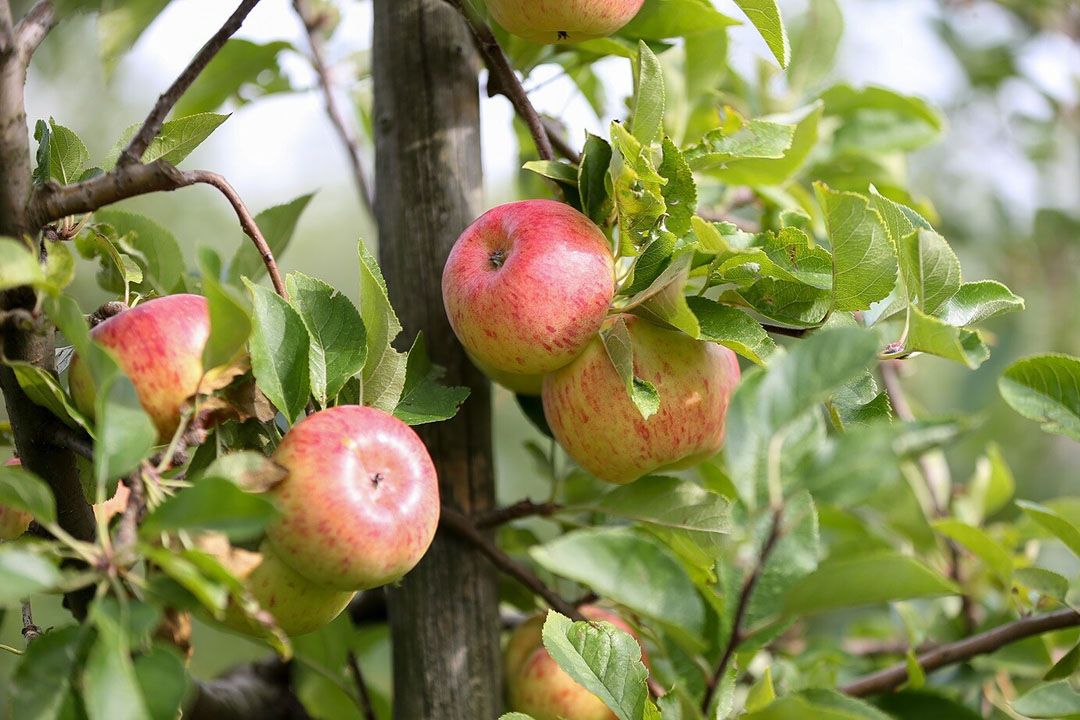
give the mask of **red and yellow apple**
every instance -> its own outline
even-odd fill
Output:
[[[509,32],[536,43],[579,42],[609,36],[620,29],[633,19],[645,0],[487,0],[488,8],[497,22]]]
[[[736,357],[731,350],[710,342],[699,341],[631,315],[624,316],[633,349],[635,375],[657,387],[660,403],[659,410],[646,421],[632,402],[599,337],[571,364],[545,378],[542,396],[545,415],[555,437],[571,457],[585,470],[606,481],[623,485],[651,472],[690,467],[718,452],[723,443],[728,404],[741,375]]]
[[[148,301],[105,320],[90,331],[92,339],[111,353],[132,383],[142,406],[157,428],[161,441],[167,441],[177,429],[184,404],[197,392],[204,373],[202,354],[211,330],[207,302],[204,297],[190,294],[177,294]],[[84,363],[76,356],[71,362],[69,378],[71,393],[77,408],[85,415],[93,419],[96,393],[93,379]]]
[[[566,204],[545,200],[532,200],[506,204],[488,211],[467,228],[454,245],[444,269],[442,281],[443,297],[447,316],[459,340],[481,369],[518,376],[539,376],[565,366],[582,351],[603,323],[614,294],[614,263],[610,243],[600,229],[586,217]]]
[[[352,591],[371,588],[397,581],[418,563],[432,542],[440,515],[440,499],[435,467],[422,441],[408,425],[378,409],[356,406],[339,406],[312,414],[290,429],[272,457],[288,473],[271,491],[282,515],[268,530],[269,543],[280,558],[309,581],[328,588]]]
[[[616,720],[616,716],[599,698],[577,683],[560,667],[543,646],[542,635],[544,616],[538,615],[520,624],[510,636],[504,652],[504,669],[508,705],[511,710],[529,715],[536,720]],[[580,609],[588,620],[609,622],[637,638],[632,628],[620,618],[609,611],[595,606],[585,606]]]
[[[0,541],[10,541],[18,538],[25,533],[33,519],[31,514],[23,510],[10,507],[0,504]],[[3,464],[9,466],[21,466],[21,461],[17,458],[11,458]]]

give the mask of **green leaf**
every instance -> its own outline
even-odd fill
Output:
[[[108,10],[99,14],[97,28],[101,58],[108,78],[110,77],[123,54],[130,50],[143,33],[170,2],[170,0],[127,0],[123,2],[110,4]]]
[[[691,221],[697,206],[697,191],[692,172],[685,158],[671,139],[665,136],[662,144],[663,158],[658,170],[659,174],[667,180],[667,184],[663,186],[662,193],[667,209],[666,228],[677,237],[681,237],[691,232]]]
[[[392,412],[398,404],[404,387],[407,357],[393,348],[391,344],[401,331],[402,327],[390,303],[385,281],[375,259],[361,240],[358,245],[360,264],[360,311],[367,333],[367,359],[363,368],[363,404]]]
[[[959,362],[972,369],[978,369],[989,357],[989,350],[977,332],[953,327],[934,317],[925,314],[913,305],[909,310],[909,327],[906,348],[910,351],[925,352]]]
[[[792,145],[796,126],[759,119],[746,120],[730,112],[729,117],[721,126],[707,133],[698,144],[686,149],[685,158],[693,170],[707,170],[723,166],[732,161],[750,158],[782,158]]]
[[[698,319],[689,307],[685,291],[689,276],[693,253],[688,250],[677,255],[662,275],[645,291],[638,295],[639,305],[630,311],[634,314],[643,317],[657,325],[680,331],[692,338],[697,338],[701,335]]]
[[[819,290],[830,291],[833,285],[833,259],[828,251],[812,243],[810,238],[802,229],[787,226],[777,233],[767,232],[759,236],[761,246],[753,246],[741,251],[723,255],[716,260],[723,260],[710,269],[710,284],[733,282],[744,284],[757,278],[768,277],[790,282],[805,284]]]
[[[7,508],[20,510],[30,513],[41,523],[50,524],[56,522],[56,511],[53,493],[46,483],[28,470],[18,466],[0,465],[0,506]]]
[[[136,677],[128,641],[121,627],[97,605],[92,613],[97,629],[97,637],[86,660],[83,682],[83,695],[89,720],[146,720],[150,715]]]
[[[625,385],[630,398],[644,419],[648,419],[659,410],[660,398],[656,389],[651,383],[634,375],[633,348],[630,335],[624,319],[618,318],[608,327],[601,331],[600,336],[606,351],[612,363]]]
[[[787,34],[781,15],[780,10],[775,0],[735,0],[736,3],[747,16],[759,32],[781,67],[786,68],[790,60],[791,51]]]
[[[248,342],[252,328],[251,310],[245,297],[233,288],[219,282],[220,261],[214,253],[206,247],[200,250],[200,264],[202,272],[202,290],[207,299],[210,324],[210,333],[203,351],[203,367],[209,369],[217,368],[232,363]]]
[[[731,185],[746,185],[755,187],[785,184],[802,169],[819,140],[819,124],[823,114],[824,106],[819,100],[812,104],[783,115],[769,116],[769,120],[786,125],[794,125],[794,132],[790,146],[784,153],[782,158],[751,158],[727,162],[720,168],[711,170],[709,174]]]
[[[643,523],[681,530],[719,534],[729,533],[731,527],[730,502],[722,496],[704,489],[695,483],[662,476],[648,476],[632,484],[617,487],[588,506],[592,510]]]
[[[1025,693],[1012,703],[1013,710],[1027,717],[1034,718],[1060,718],[1071,717],[1080,713],[1080,693],[1074,690],[1067,679],[1054,682],[1038,685]]]
[[[170,231],[149,218],[140,215],[112,209],[95,211],[94,220],[111,226],[130,250],[143,272],[143,283],[159,295],[166,295],[175,291],[180,284],[185,264],[178,242]]]
[[[999,391],[1008,404],[1018,413],[1041,424],[1044,431],[1067,436],[1080,442],[1080,358],[1057,354],[1048,354],[1021,359],[1007,368],[998,382]]]
[[[22,286],[41,286],[45,281],[45,277],[41,267],[35,255],[22,243],[8,237],[0,237],[0,291]]]
[[[416,425],[447,420],[455,416],[470,392],[468,387],[445,387],[438,382],[445,373],[445,369],[432,363],[428,355],[425,338],[422,333],[418,333],[408,356],[405,379],[401,398],[394,412],[395,417],[410,425]]]
[[[32,402],[47,409],[71,428],[80,428],[93,436],[93,426],[73,404],[55,376],[41,368],[28,363],[7,361],[6,364],[12,369],[20,386]]]
[[[554,181],[569,188],[576,190],[578,181],[578,168],[568,162],[552,160],[534,160],[525,163],[522,168]]]
[[[64,185],[73,184],[79,180],[81,174],[90,162],[89,153],[85,145],[75,132],[63,126],[57,124],[50,118],[47,127],[43,121],[38,121],[35,131],[35,139],[39,141],[38,166],[34,173],[34,177],[38,184],[43,184],[50,179]]]
[[[792,34],[791,42],[792,50],[788,73],[789,84],[792,94],[797,95],[815,87],[826,77],[833,67],[841,38],[844,32],[843,13],[837,0],[811,0],[806,14],[802,19],[799,31]]]
[[[96,432],[94,446],[94,460],[95,478],[98,486],[103,486],[111,480],[126,475],[136,468],[142,460],[148,456],[158,440],[158,431],[142,407],[132,382],[117,370],[113,376],[97,386],[95,417],[96,421]]]
[[[46,259],[44,265],[45,280],[42,287],[52,294],[57,295],[75,279],[75,260],[72,252],[67,245],[61,241],[54,241],[46,239],[44,242],[45,246]]]
[[[704,297],[687,297],[687,304],[698,319],[700,327],[700,339],[721,344],[759,365],[764,365],[768,359],[776,350],[776,344],[759,323],[745,313],[735,308],[726,306]]]
[[[306,194],[287,203],[266,209],[256,216],[255,221],[275,258],[280,261],[294,234],[301,215],[311,201],[313,194]],[[257,281],[266,274],[266,267],[253,243],[245,235],[229,267],[229,276],[235,283],[243,276]]]
[[[67,626],[43,634],[27,647],[26,653],[12,677],[10,701],[11,716],[23,720],[58,720],[72,684],[72,674],[83,635],[82,628],[75,626]]]
[[[983,716],[953,699],[929,690],[913,690],[909,688],[898,692],[884,694],[875,699],[876,705],[896,720],[927,720],[931,718],[939,718],[951,720],[981,720]]]
[[[24,599],[34,594],[59,585],[61,581],[61,574],[54,564],[35,553],[22,547],[5,544],[0,547],[0,607],[16,606]]]
[[[1047,681],[1067,679],[1075,674],[1080,667],[1080,645],[1077,645],[1064,656],[1048,671],[1044,677]]]
[[[148,707],[151,720],[175,720],[187,690],[187,676],[184,662],[176,650],[161,643],[155,643],[150,652],[141,654],[134,658],[134,666],[136,677]]]
[[[621,720],[642,720],[645,716],[645,706],[651,704],[647,683],[648,672],[641,659],[641,649],[637,641],[629,634],[608,622],[590,621],[573,622],[568,618],[554,611],[549,611],[542,632],[543,643],[547,651],[563,670],[579,684],[601,699]]]
[[[612,207],[612,202],[607,184],[608,169],[611,163],[612,153],[611,145],[605,140],[591,133],[587,133],[578,174],[578,189],[583,212],[595,223],[602,226],[606,223]]]
[[[961,267],[958,259],[944,238],[933,231],[919,229],[900,239],[900,264],[909,298],[926,314],[934,315],[961,287]]]
[[[977,324],[1006,313],[1023,310],[1025,306],[1025,300],[1014,294],[1004,285],[995,281],[985,280],[962,284],[956,292],[937,309],[936,314],[948,324],[958,327],[966,327]]]
[[[232,98],[242,103],[261,96],[293,90],[288,79],[282,71],[279,60],[281,52],[292,49],[291,43],[281,41],[259,44],[250,41],[230,38],[175,106],[174,113],[178,118],[216,110]]]
[[[701,599],[683,568],[664,546],[652,538],[624,527],[575,530],[545,544],[534,547],[529,551],[534,560],[551,573],[574,580],[591,588],[601,596],[624,605],[634,611],[672,629],[680,629],[692,638],[700,638],[705,623],[704,607]]]
[[[1011,556],[1005,548],[980,528],[969,525],[954,519],[942,519],[934,522],[934,528],[940,533],[966,547],[984,562],[987,566],[1003,583],[1008,584],[1011,580],[1013,572],[1013,561]]]
[[[839,116],[844,121],[833,136],[837,151],[855,151],[880,154],[890,152],[915,150],[937,139],[945,125],[941,115],[923,100],[912,96],[906,96],[884,88],[871,86],[857,89],[843,83],[831,88],[822,95],[827,116]]]
[[[1069,583],[1066,578],[1052,571],[1037,567],[1029,567],[1016,570],[1014,576],[1016,583],[1036,592],[1045,597],[1054,599],[1060,602],[1064,602],[1069,588]]]
[[[956,511],[958,516],[971,524],[980,524],[987,518],[1004,508],[1013,497],[1015,490],[1015,479],[998,445],[990,444],[985,455],[977,460],[975,475],[968,481],[964,495],[956,500]]]
[[[721,30],[740,22],[721,13],[707,0],[647,0],[633,20],[620,31],[620,35],[634,39],[660,39],[692,35],[713,30]]]
[[[294,423],[303,413],[310,394],[309,351],[310,343],[307,329],[300,315],[286,301],[269,289],[255,284],[245,277],[244,281],[253,299],[253,327],[249,343],[253,373],[259,387],[290,423]]]
[[[190,488],[185,489],[167,500],[153,511],[146,519],[141,528],[143,535],[149,538],[160,532],[175,530],[202,530],[223,532],[236,541],[256,539],[276,515],[274,505],[264,496],[246,492],[230,481],[217,477],[202,477]]]
[[[893,552],[874,552],[850,558],[828,561],[791,589],[786,598],[785,609],[789,615],[808,615],[838,608],[884,603],[908,599],[956,594],[958,590],[956,586],[916,559]]]
[[[613,198],[618,218],[620,233],[620,242],[624,255],[637,255],[637,248],[645,245],[653,238],[657,225],[667,210],[661,190],[666,181],[654,168],[649,154],[639,141],[620,123],[611,123],[611,136],[614,149],[610,169],[613,191]]]
[[[761,710],[742,716],[742,720],[822,720],[892,720],[889,716],[862,701],[842,695],[832,690],[810,689],[782,697]]]
[[[873,303],[889,295],[896,283],[897,275],[897,257],[882,218],[865,197],[854,193],[833,191],[819,182],[815,187],[826,218],[828,233],[833,252],[835,309],[840,310],[866,310]]]
[[[761,709],[773,702],[777,698],[773,683],[771,667],[766,667],[763,674],[750,688],[748,692],[745,704],[745,708],[746,712],[751,713]]]
[[[775,545],[754,588],[746,614],[745,626],[753,627],[775,617],[784,611],[786,601],[793,592],[793,588],[817,568],[821,545],[817,510],[809,493],[802,492],[786,500],[783,516],[783,533]],[[764,543],[772,521],[771,514],[767,514],[759,525],[755,540],[760,544]]]
[[[141,161],[147,163],[162,160],[176,166],[184,160],[222,124],[231,116],[207,112],[187,116],[165,122],[142,155]],[[107,168],[115,165],[120,155],[141,127],[141,122],[127,127],[106,157],[104,163]]]
[[[630,126],[632,134],[646,147],[653,142],[662,130],[665,107],[665,91],[663,70],[657,57],[644,41],[639,41],[635,78],[635,89]]]
[[[634,265],[632,283],[621,289],[618,294],[633,297],[651,287],[656,281],[670,266],[672,262],[673,253],[677,243],[677,237],[671,232],[661,231],[637,259]]]
[[[1039,504],[1023,500],[1017,500],[1015,504],[1037,523],[1057,537],[1076,555],[1080,558],[1080,529],[1068,519],[1059,513],[1049,508]]]
[[[348,379],[360,372],[367,356],[367,334],[359,312],[349,298],[325,282],[294,271],[287,276],[286,283],[291,305],[298,311],[308,331],[310,339],[310,372],[312,393],[321,406],[325,407],[329,399],[336,397]]]
[[[220,618],[226,607],[229,597],[229,588],[218,578],[207,577],[191,557],[155,546],[141,546],[143,554],[173,580],[193,596],[216,617]]]

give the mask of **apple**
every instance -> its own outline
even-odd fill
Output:
[[[584,349],[603,323],[614,293],[614,262],[610,242],[592,221],[566,204],[545,200],[531,200],[500,205],[481,216],[458,238],[445,265],[442,280],[443,299],[448,319],[461,343],[483,370],[518,375],[541,375],[567,365]]]
[[[620,29],[633,19],[645,0],[488,0],[487,5],[492,15],[499,24],[509,32],[536,43],[577,42],[609,36]]]
[[[216,533],[208,533],[199,537],[197,543],[200,549],[213,556],[243,583],[245,589],[257,602],[261,610],[269,614],[277,626],[288,635],[295,636],[312,632],[330,623],[348,606],[356,593],[321,587],[305,579],[280,560],[265,541],[257,552],[231,547],[226,537]],[[265,630],[258,622],[246,616],[234,603],[230,602],[221,623],[232,629],[248,635],[262,636]]]
[[[0,541],[11,541],[17,539],[26,532],[33,518],[31,514],[23,510],[9,507],[0,504]],[[3,464],[9,466],[21,466],[21,461],[17,458],[11,458]]]
[[[422,441],[410,427],[385,412],[369,407],[339,406],[312,414],[290,429],[271,458],[288,473],[271,491],[282,515],[268,529],[268,540],[279,557],[309,581],[330,588],[353,591],[372,588],[397,581],[418,563],[432,542],[439,521],[440,497],[435,467]]]
[[[580,685],[561,669],[543,646],[541,634],[545,616],[539,615],[525,621],[513,631],[504,652],[504,669],[509,708],[513,711],[524,713],[537,720],[616,720],[616,715],[596,696]],[[583,606],[580,611],[588,620],[609,622],[637,638],[636,632],[620,618],[609,611],[595,606]]]
[[[688,468],[718,452],[724,442],[726,410],[741,375],[734,352],[711,342],[700,341],[633,316],[624,316],[633,346],[635,376],[654,384],[661,400],[659,410],[646,421],[634,406],[599,337],[570,365],[545,377],[542,400],[546,418],[558,442],[580,466],[598,478],[622,485],[654,471]]]
[[[188,294],[176,294],[148,301],[108,319],[93,328],[90,333],[93,340],[110,352],[133,384],[140,403],[158,429],[159,439],[164,442],[169,440],[178,427],[183,406],[197,392],[203,376],[202,353],[211,331],[207,300],[203,296]],[[69,373],[70,390],[76,406],[86,417],[93,418],[96,392],[93,380],[86,365],[76,356],[72,361]]]
[[[470,357],[474,365],[479,369],[493,382],[517,394],[533,396],[540,396],[543,382],[543,375],[528,375],[496,370]]]

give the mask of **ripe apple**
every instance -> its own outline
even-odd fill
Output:
[[[509,32],[536,43],[579,42],[609,36],[631,21],[641,8],[644,0],[487,0],[488,8],[497,22]]]
[[[585,470],[610,483],[625,484],[654,471],[687,468],[716,453],[723,444],[728,404],[741,375],[735,353],[717,344],[692,339],[681,333],[659,327],[636,316],[623,316],[632,340],[635,376],[652,383],[659,393],[660,409],[646,421],[633,404],[599,337],[570,365],[545,377],[542,398],[545,415],[558,442]]]
[[[272,457],[289,474],[271,490],[282,515],[268,530],[269,543],[284,562],[313,583],[340,590],[367,589],[397,581],[418,563],[432,542],[440,516],[440,499],[435,467],[422,441],[410,427],[392,416],[372,407],[338,406],[312,414],[290,429]]]
[[[133,384],[141,404],[157,428],[160,441],[168,441],[179,426],[182,407],[197,391],[203,375],[202,354],[210,332],[210,324],[207,301],[204,297],[190,294],[177,294],[148,301],[105,320],[91,330],[91,338],[110,352]],[[76,355],[70,366],[69,381],[72,396],[78,409],[89,418],[94,416],[96,390],[88,369]]]
[[[538,615],[522,623],[512,633],[504,652],[504,668],[509,708],[514,711],[524,713],[538,720],[616,720],[616,716],[599,698],[577,683],[561,669],[543,646],[542,639],[543,615]],[[595,606],[583,606],[580,611],[589,620],[609,622],[638,638],[632,628],[611,612]]]
[[[0,504],[0,541],[10,541],[18,538],[25,533],[33,519],[32,515],[23,510],[9,507]],[[7,466],[21,466],[21,461],[17,458],[11,458],[3,464]]]
[[[609,241],[593,222],[566,204],[545,200],[531,200],[506,204],[488,211],[467,228],[454,245],[444,269],[442,281],[444,303],[449,321],[460,341],[482,369],[519,375],[541,375],[564,366],[580,353],[601,326],[614,294],[614,262]]]
[[[515,393],[525,395],[538,396],[542,393],[543,375],[530,375],[513,373],[494,369],[485,365],[474,358],[470,358],[475,366],[479,369],[493,382]]]
[[[268,612],[278,627],[288,635],[293,636],[313,632],[334,620],[348,605],[356,593],[321,587],[306,580],[279,559],[265,541],[257,552],[231,547],[224,535],[209,533],[198,538],[199,548],[215,557],[241,581],[263,611]],[[259,624],[246,616],[238,607],[230,602],[222,621],[227,627],[245,634],[258,636],[264,633]]]

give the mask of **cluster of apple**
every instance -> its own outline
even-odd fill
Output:
[[[438,523],[440,506],[436,471],[428,451],[414,431],[398,419],[379,410],[360,406],[337,406],[311,414],[287,432],[270,459],[283,469],[284,478],[269,491],[280,512],[257,553],[232,548],[212,537],[202,543],[236,573],[263,611],[288,635],[306,634],[330,622],[346,607],[357,591],[396,582],[416,565],[430,546]],[[159,440],[166,443],[178,429],[185,407],[197,393],[205,373],[201,357],[211,331],[207,299],[197,295],[179,294],[148,301],[107,320],[91,329],[93,341],[109,351],[132,382],[140,402],[159,431]],[[95,388],[86,364],[76,356],[70,368],[70,390],[78,409],[90,418],[94,416]],[[229,607],[224,622],[234,629],[256,635],[262,630],[237,607]]]
[[[584,469],[602,480],[623,485],[656,471],[689,467],[716,453],[723,444],[727,406],[741,375],[736,356],[731,350],[611,309],[615,290],[615,263],[610,241],[592,221],[566,204],[543,199],[509,203],[488,211],[465,230],[450,253],[442,279],[444,303],[450,324],[475,363],[492,379],[517,393],[541,395],[546,420],[563,449]],[[634,377],[651,383],[660,395],[659,409],[646,420],[636,407],[600,336],[607,326],[618,321],[625,322],[632,346]]]

